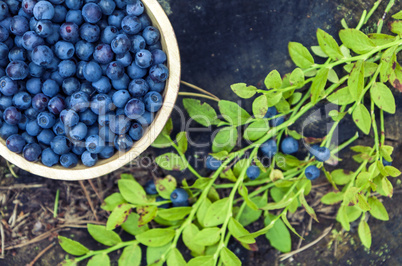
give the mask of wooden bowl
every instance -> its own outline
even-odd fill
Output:
[[[109,159],[99,160],[95,166],[91,167],[87,167],[81,164],[71,169],[66,169],[59,165],[51,167],[44,166],[41,162],[29,162],[23,158],[21,154],[17,154],[9,151],[5,144],[5,140],[0,138],[0,154],[7,160],[19,167],[33,174],[53,179],[66,180],[83,180],[98,177],[109,173],[119,168],[133,160],[152,144],[163,128],[167,121],[172,111],[178,94],[180,81],[180,58],[178,46],[174,31],[167,16],[162,8],[156,0],[142,0],[145,6],[146,12],[152,21],[153,26],[157,27],[161,34],[161,42],[163,49],[167,55],[167,66],[169,70],[169,77],[166,82],[166,86],[164,92],[164,102],[162,108],[157,112],[153,122],[146,130],[143,137],[139,141],[135,142],[133,147],[125,153],[117,153]]]

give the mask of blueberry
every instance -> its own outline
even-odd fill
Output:
[[[124,67],[125,67],[129,66],[132,62],[133,60],[130,52],[125,52],[127,53],[121,54],[116,55],[116,61],[120,62]]]
[[[77,166],[78,162],[78,157],[73,153],[66,153],[61,155],[59,160],[61,165],[66,168],[72,168],[76,166]]]
[[[31,136],[36,136],[40,133],[42,129],[37,122],[36,118],[33,120],[31,120],[27,123],[26,128],[26,132]]]
[[[54,153],[58,154],[59,155],[65,154],[69,152],[70,152],[72,144],[71,143],[65,136],[56,136],[51,141],[50,146]]]
[[[112,40],[111,45],[111,47],[114,53],[117,54],[123,54],[130,50],[131,45],[131,41],[129,39],[126,34],[119,34]]]
[[[24,110],[28,109],[31,105],[32,99],[29,93],[25,92],[26,91],[22,91],[20,92],[19,92],[13,96],[12,101],[13,105],[20,110]]]
[[[165,52],[160,49],[155,49],[150,52],[152,53],[154,60],[154,64],[164,64],[167,60],[167,56]]]
[[[157,112],[162,107],[163,101],[161,94],[155,91],[150,91],[152,92],[148,92],[144,97],[144,101],[146,110],[150,112]]]
[[[97,4],[93,3],[88,3],[84,5],[82,9],[82,15],[85,21],[89,23],[95,24],[96,23],[101,19],[102,15],[102,11],[100,7]]]
[[[38,65],[46,67],[51,63],[54,56],[52,51],[48,46],[44,45],[40,45],[36,47],[35,47],[32,52],[31,57],[32,62],[33,62]]]
[[[121,115],[117,116],[112,116],[110,117],[109,126],[110,130],[114,133],[119,135],[127,133],[129,130],[131,125],[131,121],[124,115]]]
[[[59,93],[60,87],[56,81],[52,79],[48,79],[43,83],[42,88],[42,93],[45,95],[49,97],[53,97],[57,95]]]
[[[277,109],[274,107],[269,107],[264,117],[265,118],[271,118],[277,115]]]
[[[99,136],[107,143],[114,143],[115,135],[110,129],[111,128],[107,125],[103,125],[105,126],[100,126],[99,131]]]
[[[89,105],[89,97],[87,93],[80,91],[79,91],[72,94],[71,97],[70,104],[71,102],[71,109],[72,109],[77,112],[82,112],[88,109]]]
[[[40,45],[42,45],[45,43],[43,38],[42,38],[35,33],[37,32],[31,31],[27,31],[29,32],[25,32],[22,37],[22,45],[26,50],[31,51],[35,48]]]
[[[55,115],[49,112],[45,111],[40,113],[39,114],[37,118],[37,122],[40,127],[43,128],[47,129],[52,128],[56,121]]]
[[[254,165],[252,165],[247,168],[246,173],[247,176],[250,180],[254,180],[259,177],[260,173],[260,168]]]
[[[54,12],[55,12],[54,16],[52,20],[52,22],[56,23],[60,23],[64,22],[67,14],[67,9],[62,5],[57,5],[55,6],[54,7]]]
[[[145,111],[145,107],[144,103],[141,100],[134,98],[127,102],[124,110],[127,117],[132,119],[136,119],[142,116],[142,115]]]
[[[12,97],[7,96],[3,96],[1,97],[0,98],[0,110],[5,110],[6,108],[11,106],[12,104]]]
[[[189,196],[187,192],[182,188],[177,188],[171,193],[170,198],[174,207],[187,206],[189,205],[188,200]]]
[[[41,156],[41,162],[46,166],[51,167],[59,162],[59,155],[55,154],[51,148],[47,148],[43,150]]]
[[[4,124],[0,127],[0,137],[4,139],[6,139],[10,136],[18,133],[18,126],[14,125],[10,125],[6,123],[2,123]]]
[[[5,27],[0,25],[0,42],[3,42],[8,39],[9,35],[9,31]]]
[[[138,16],[142,24],[142,30],[143,30],[147,27],[152,25],[152,22],[148,15],[145,13],[144,13],[139,16]]]
[[[45,68],[37,65],[35,63],[31,62],[30,62],[28,66],[28,68],[30,76],[35,77],[40,77],[44,74],[45,70]]]
[[[72,58],[74,55],[75,51],[75,47],[72,43],[64,41],[58,41],[55,45],[55,52],[56,56],[63,60]],[[77,56],[79,57],[78,53]],[[79,42],[76,44],[77,45]]]
[[[272,127],[276,127],[282,124],[285,120],[284,116],[280,116],[282,117],[278,117],[271,120],[270,123]]]
[[[39,143],[39,144],[43,144],[49,146],[51,141],[55,136],[54,132],[52,130],[48,129],[44,129],[38,134],[37,139]]]
[[[48,105],[48,110],[52,113],[56,115],[60,114],[62,110],[64,110],[66,107],[65,99],[62,97],[58,95],[49,100]]]
[[[113,104],[118,108],[123,108],[131,98],[131,97],[128,91],[124,90],[119,90],[114,93],[112,97]]]
[[[74,140],[82,140],[86,137],[87,133],[87,127],[84,123],[80,122],[78,124],[71,128],[69,132],[69,136]]]
[[[126,10],[127,14],[137,16],[141,15],[144,11],[145,8],[142,2],[141,1],[137,1],[133,4],[130,4],[126,6]]]
[[[163,208],[161,209],[165,209],[170,208],[170,204],[168,203],[161,205],[158,206],[159,209]],[[157,197],[156,198],[156,202],[165,201],[167,200],[159,196]]]
[[[81,10],[69,10],[66,15],[65,21],[67,22],[71,22],[76,24],[77,25],[81,25],[83,23],[83,19]]]
[[[25,79],[28,75],[29,74],[28,69],[28,65],[23,61],[18,60],[16,61],[12,61],[7,65],[6,72],[7,76],[11,78],[13,80],[21,80]]]
[[[151,124],[154,118],[154,113],[153,113],[146,111],[145,111],[143,115],[140,117],[136,119],[138,123],[140,123],[143,127],[147,126]]]
[[[269,158],[271,158],[276,154],[277,150],[277,145],[275,140],[271,139],[267,141],[260,146],[260,149],[263,154]]]
[[[33,13],[34,17],[38,20],[45,19],[50,20],[53,18],[54,14],[54,9],[53,5],[49,2],[45,1],[41,1],[36,3],[33,9]]]
[[[164,82],[168,77],[169,76],[169,72],[166,66],[162,64],[159,64],[152,66],[149,71],[149,75],[152,80],[156,82]]]
[[[152,54],[149,50],[141,49],[135,55],[135,62],[138,67],[142,68],[146,68],[150,67],[153,63],[154,60]]]
[[[78,10],[81,9],[81,8],[83,4],[83,0],[65,0],[65,5],[66,3],[67,8],[74,10]]]
[[[84,23],[80,28],[79,34],[83,40],[87,41],[88,42],[96,42],[99,38],[100,34],[100,30],[99,26],[87,23]]]
[[[9,11],[8,6],[4,1],[0,1],[0,21],[3,21],[7,19],[5,18],[9,16]]]
[[[3,95],[7,96],[11,96],[18,92],[18,87],[17,83],[10,78],[5,76],[4,76],[0,78],[0,91]]]
[[[109,110],[110,111],[113,106],[111,98],[106,94],[98,94],[94,96],[91,101],[91,109],[94,113],[98,115],[102,114],[106,114]]]
[[[114,54],[109,44],[100,44],[96,46],[94,50],[93,55],[94,60],[100,64],[108,64],[113,61]]]
[[[221,165],[223,163],[219,160],[210,155],[209,155],[206,160],[206,168],[210,169],[208,170],[213,170],[213,171],[217,170]]]
[[[147,82],[149,86],[151,91],[155,91],[161,93],[164,89],[166,84],[164,83],[166,82],[156,82],[152,80],[150,76],[149,75],[146,79],[146,83]]]
[[[31,120],[35,120],[37,116],[39,113],[39,111],[32,107],[27,109],[24,112],[24,113],[27,117],[27,118]]]
[[[143,129],[141,125],[142,124],[137,123],[133,123],[130,128],[129,131],[129,135],[132,139],[136,141],[141,139],[143,135]]]
[[[86,61],[90,59],[90,58],[94,52],[94,46],[92,43],[81,40],[75,44],[75,46],[76,54],[79,59],[84,60]]]
[[[83,74],[85,79],[90,82],[95,82],[102,78],[102,72],[101,68],[98,63],[95,62],[95,61],[91,61],[86,64],[83,70]]]
[[[322,162],[329,160],[331,155],[329,149],[325,147],[321,147],[317,145],[312,145],[311,148],[310,152],[314,157],[315,155],[316,160]]]
[[[81,156],[81,160],[84,165],[88,167],[92,167],[93,166],[97,163],[98,159],[98,155],[93,153],[91,153],[88,151],[84,151]]]
[[[20,135],[16,134],[12,134],[14,135],[9,136],[6,141],[6,145],[9,150],[16,153],[21,153],[26,143],[25,139]]]
[[[107,16],[111,15],[115,9],[116,7],[116,3],[112,0],[100,0],[98,3],[99,7],[100,7],[103,14]]]
[[[141,68],[137,66],[135,62],[134,62],[129,66],[127,68],[127,73],[130,78],[133,79],[143,78],[148,72],[149,71],[145,68]]]
[[[48,20],[40,20],[36,23],[35,28],[35,32],[40,36],[45,38],[48,37],[53,34],[53,30],[54,30],[52,22]]]
[[[65,134],[64,124],[62,123],[60,119],[57,119],[55,123],[52,129],[53,129],[53,132],[58,136],[64,136]]]
[[[29,24],[28,19],[22,16],[13,16],[10,23],[10,30],[14,35],[18,35],[21,36],[26,32],[29,30]]]
[[[119,34],[118,30],[116,27],[108,25],[104,30],[103,30],[100,37],[100,41],[105,44],[111,44],[112,40]]]
[[[143,31],[142,35],[145,40],[148,46],[149,45],[153,45],[157,43],[160,39],[160,34],[158,29],[152,26],[147,26]]]
[[[312,180],[313,180],[319,177],[320,175],[320,171],[315,165],[312,165],[308,166],[305,170],[305,175],[307,179]]]
[[[2,59],[6,59],[8,55],[9,51],[9,47],[4,43],[0,43],[0,58]]]
[[[158,194],[158,190],[157,192],[156,187],[154,181],[155,180],[149,180],[144,186],[145,192],[150,195],[154,195]]]
[[[103,76],[97,81],[92,83],[92,87],[99,93],[104,94],[108,93],[112,88],[112,86],[108,77]]]
[[[392,166],[392,161],[388,161],[383,158],[382,161],[383,165],[386,166]]]
[[[9,106],[11,107],[6,108],[3,113],[3,119],[7,124],[12,125],[17,125],[21,119],[22,116],[20,111],[16,108],[13,106]]]
[[[63,91],[66,95],[71,95],[76,92],[80,90],[80,83],[76,78],[72,77],[69,78],[65,79],[64,79],[61,86]]]
[[[93,113],[90,108],[79,114],[80,118],[80,121],[87,125],[88,126],[94,125],[96,121],[98,116],[94,113]]]
[[[76,64],[71,60],[62,60],[58,65],[58,71],[63,78],[71,77],[75,75],[76,71]]]
[[[79,40],[80,33],[78,25],[72,22],[65,22],[60,26],[59,33],[61,38],[65,41],[75,43]]]
[[[87,63],[86,61],[80,61],[77,63],[77,67],[76,76],[78,79],[84,79],[84,77],[83,72],[85,67]],[[82,82],[80,87],[82,87],[82,83],[83,84]]]
[[[115,148],[120,151],[124,151],[125,152],[129,150],[133,145],[134,144],[133,141],[130,136],[129,136],[125,134],[123,135],[116,135],[114,141]]]
[[[122,20],[125,16],[125,12],[124,12],[120,10],[116,10],[109,16],[108,17],[108,24],[111,26],[115,26],[113,27],[120,28],[121,26],[121,22]]]
[[[29,122],[29,120],[26,115],[22,115],[20,120],[18,124],[18,128],[23,131],[26,131],[26,127],[28,122]]]
[[[131,35],[136,34],[140,32],[142,28],[141,21],[135,16],[134,16],[129,15],[124,17],[121,23],[121,26],[124,32]]]
[[[143,49],[145,49],[146,45],[146,42],[144,38],[140,35],[135,35],[130,37],[131,45],[130,51],[134,54]]]
[[[33,15],[33,11],[34,7],[37,2],[36,0],[22,0],[22,2],[21,7],[24,12],[29,15]]]
[[[104,140],[100,137],[97,135],[92,135],[87,137],[85,144],[87,151],[91,152],[89,153],[93,153],[97,154],[101,152],[105,146]]]
[[[49,99],[47,96],[42,93],[37,93],[32,99],[32,107],[37,110],[40,111],[44,111],[48,105]]]
[[[26,145],[25,145],[23,149],[23,156],[27,161],[34,162],[38,161],[39,158],[41,154],[42,150],[39,144],[35,143],[30,143]]]
[[[128,75],[126,74],[124,74],[122,78],[114,80],[112,80],[112,87],[117,90],[127,90],[129,83],[130,83],[130,79]]]
[[[15,47],[11,49],[8,55],[9,60],[12,61],[20,60],[21,61],[25,61],[27,57],[27,54],[25,49],[19,47]]]
[[[141,79],[133,79],[135,80],[131,81],[128,87],[128,91],[130,92],[131,96],[137,98],[145,96],[149,90],[149,86],[147,82],[145,80]]]
[[[24,139],[26,142],[27,143],[35,143],[37,142],[35,137],[31,136],[26,132],[23,132],[21,135]]]
[[[105,146],[105,148],[98,154],[99,156],[99,158],[106,159],[107,159],[113,156],[115,152],[114,147],[112,146]]]
[[[287,137],[282,141],[281,145],[281,149],[284,154],[291,154],[297,152],[299,148],[299,146],[298,141],[291,137]]]
[[[79,116],[75,111],[70,109],[71,110],[64,109],[60,114],[60,119],[63,124],[67,127],[72,127],[78,124],[79,120]]]
[[[110,63],[109,63],[106,70],[106,75],[112,80],[116,80],[121,79],[124,75],[124,71],[125,73],[124,67],[120,62],[114,61]]]

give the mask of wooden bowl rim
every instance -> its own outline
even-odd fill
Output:
[[[20,168],[25,170],[33,174],[53,179],[72,181],[89,179],[101,176],[109,173],[129,163],[137,157],[150,146],[162,130],[169,118],[176,101],[180,84],[180,73],[181,69],[179,49],[173,28],[167,16],[162,8],[156,0],[141,0],[144,4],[146,11],[152,22],[161,32],[161,40],[162,46],[167,55],[167,66],[169,69],[169,77],[166,83],[164,94],[164,102],[162,108],[157,112],[153,122],[147,129],[144,135],[139,141],[135,142],[132,148],[125,153],[120,154],[118,152],[110,158],[101,161],[92,167],[87,167],[80,165],[71,169],[67,169],[60,166],[47,167],[40,162],[29,162],[24,159],[22,155],[11,152],[5,145],[5,140],[0,138],[0,154],[4,158]]]

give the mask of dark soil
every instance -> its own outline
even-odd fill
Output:
[[[321,28],[333,35],[341,28],[340,21],[344,17],[350,26],[356,25],[362,10],[370,8],[375,1],[318,0],[222,1],[207,0],[193,1],[184,0],[160,1],[174,26],[180,48],[182,60],[182,79],[212,92],[221,98],[236,101],[240,100],[230,90],[229,85],[239,82],[262,86],[266,74],[274,68],[283,74],[292,70],[293,66],[287,52],[287,42],[292,41],[302,42],[306,47],[316,45],[315,30]],[[6,162],[3,158],[0,162],[0,216],[5,238],[5,258],[0,261],[0,265],[27,265],[43,250],[57,241],[57,234],[73,238],[93,249],[103,248],[86,233],[85,225],[87,221],[105,223],[108,214],[100,208],[102,199],[117,190],[116,182],[121,172],[131,173],[143,184],[154,175],[161,176],[168,174],[158,169],[127,166],[106,176],[84,183],[55,181],[35,176],[13,167],[18,178],[13,177]],[[332,227],[332,231],[320,242],[284,261],[279,260],[280,253],[271,247],[263,235],[257,239],[258,251],[252,252],[246,250],[233,240],[229,246],[241,259],[245,265],[394,265],[402,265],[402,226],[401,189],[393,179],[395,194],[392,199],[382,198],[390,216],[390,221],[384,222],[371,218],[369,222],[373,238],[372,250],[364,250],[357,235],[357,224],[348,232],[344,232],[335,220],[336,208],[320,205],[319,198],[331,188],[322,178],[314,183],[315,187],[308,199],[317,211],[320,224],[312,220],[303,210],[299,210],[291,219],[297,231],[303,233],[304,239],[300,244],[298,236],[292,236],[292,250],[302,247],[318,238],[326,228]],[[387,142],[395,147],[394,166],[401,168],[401,127],[402,98],[399,92],[396,96],[398,108],[397,115],[387,117]],[[56,265],[67,255],[56,243],[34,265]],[[340,154],[344,161],[338,166],[351,170],[355,169],[350,152],[346,151]],[[369,31],[382,15],[386,4],[384,0],[365,31]],[[342,139],[348,139],[355,130],[347,124],[339,130]],[[208,141],[210,134],[193,132],[190,136],[197,142]],[[188,156],[206,154],[210,148],[189,148]],[[181,122],[180,111],[175,111],[172,115],[177,133]],[[149,148],[143,156],[153,157],[165,151]],[[60,190],[57,217],[53,218],[56,190]],[[175,178],[193,180],[191,173],[176,173]],[[263,228],[263,222],[259,221],[248,227],[251,232]],[[320,126],[311,125],[311,135],[318,134]],[[112,254],[113,265],[117,265],[118,251]],[[197,167],[203,176],[209,174],[201,165]],[[361,138],[356,142],[363,143],[371,142],[370,138]],[[241,103],[250,111],[250,101]],[[90,201],[86,197],[83,186],[90,197]],[[180,96],[177,105],[182,109]],[[394,7],[393,13],[400,11]],[[190,258],[186,250],[185,257]],[[34,243],[28,241],[41,240]]]

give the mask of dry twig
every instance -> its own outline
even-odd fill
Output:
[[[28,266],[33,266],[40,257],[55,245],[55,242],[52,243],[40,252],[29,264],[26,265]]]
[[[84,192],[85,196],[86,197],[92,211],[97,222],[98,221],[99,221],[97,216],[96,211],[93,205],[92,201],[88,192],[82,180],[80,180],[79,183],[81,186]]]

